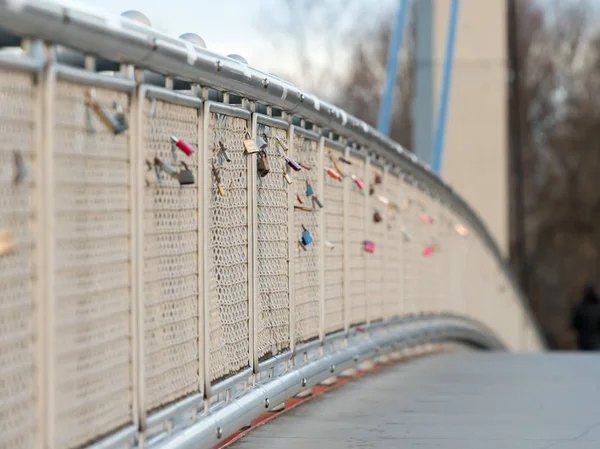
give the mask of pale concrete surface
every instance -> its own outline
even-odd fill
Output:
[[[300,449],[385,448],[496,449],[600,449],[600,355],[459,353],[452,355],[439,355],[392,367],[353,382],[286,413],[249,434],[232,447],[237,449],[280,448]]]
[[[506,0],[460,0],[449,101],[444,154],[442,160],[442,176],[475,210],[482,217],[504,254],[508,252],[508,151],[507,128],[507,67]],[[451,0],[433,0],[433,66],[436,97],[439,101]],[[440,102],[435,101],[436,115]]]

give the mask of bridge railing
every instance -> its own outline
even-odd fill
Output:
[[[451,339],[484,340],[487,347],[493,332],[512,350],[543,350],[544,342],[495,244],[477,215],[440,179],[399,146],[344,111],[269,74],[126,19],[109,19],[53,3],[0,0],[0,29],[10,32],[25,49],[21,55],[0,54],[0,448],[64,449],[92,445],[96,447],[188,447],[208,430],[218,439],[236,429],[270,390],[267,408],[332,373],[342,366],[377,353],[383,343],[414,336],[427,320],[414,314],[431,313],[430,327]],[[442,312],[470,317],[488,326],[482,327]],[[234,413],[227,407],[239,398]]]

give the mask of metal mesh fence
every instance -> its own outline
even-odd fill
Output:
[[[314,205],[312,199],[307,193],[307,184],[311,185],[314,190],[314,195],[318,195],[322,199],[320,163],[318,155],[318,142],[298,134],[294,134],[293,149],[292,156],[299,162],[310,166],[312,170],[302,170],[296,175],[292,175],[295,194],[302,197],[310,210],[294,209],[294,237],[298,242],[295,246],[294,274],[295,314],[295,338],[297,343],[304,342],[318,336],[320,313],[319,307],[320,299],[319,270],[321,269],[319,261],[319,248],[321,236],[321,230],[318,226],[318,205]],[[312,242],[306,245],[302,244],[302,237],[305,230],[311,234]]]
[[[381,249],[384,252],[382,269],[384,280],[383,286],[384,290],[384,317],[388,318],[405,313],[404,302],[402,270],[404,237],[402,230],[402,217],[401,213],[402,197],[402,182],[400,178],[392,174],[388,174],[385,178],[384,183],[384,193],[385,199],[390,202],[385,207],[384,223],[385,227],[385,243]]]
[[[290,306],[289,283],[289,263],[288,212],[289,208],[288,185],[284,177],[287,165],[283,155],[283,150],[276,139],[279,138],[287,146],[287,130],[259,125],[257,133],[261,136],[265,133],[267,145],[266,152],[270,167],[270,173],[264,177],[258,177],[257,192],[257,258],[258,282],[257,313],[258,357],[263,358],[267,355],[276,354],[290,347]]]
[[[0,384],[0,449],[28,449],[33,447],[38,429],[34,421],[36,413],[35,373],[39,368],[35,362],[34,343],[40,340],[34,321],[36,271],[40,268],[35,266],[34,257],[37,246],[31,229],[38,214],[33,196],[40,187],[40,180],[34,177],[33,167],[39,156],[34,140],[34,96],[33,79],[31,75],[0,71]],[[30,173],[27,177],[19,177],[18,157]]]
[[[325,206],[324,211],[325,218],[324,223],[324,237],[325,241],[324,250],[324,281],[325,285],[324,294],[325,333],[330,333],[344,328],[345,320],[344,307],[344,189],[349,188],[348,183],[352,181],[347,178],[343,183],[329,176],[324,176],[324,190],[323,194]],[[338,149],[325,147],[325,161],[330,157],[338,158],[344,154]]]
[[[187,166],[198,180],[198,150],[188,156],[178,149],[171,140],[171,136],[184,140],[196,149],[200,148],[198,137],[199,114],[198,110],[155,100],[146,99],[143,110],[143,141],[141,145],[150,181],[144,188],[144,360],[146,384],[146,408],[150,410],[197,391],[199,384],[199,369],[198,338],[199,334],[198,251],[198,213],[200,205],[197,184],[181,186],[178,179],[159,169],[159,161],[180,170]]]
[[[352,164],[349,172],[363,183],[364,188],[359,188],[357,184],[353,183],[349,193],[348,214],[348,246],[350,265],[349,269],[350,273],[348,299],[348,318],[351,325],[365,322],[367,318],[366,283],[365,265],[367,254],[364,249],[367,225],[366,218],[366,203],[369,187],[367,177],[365,160],[363,157],[351,154],[349,158]]]
[[[384,295],[384,283],[383,260],[387,245],[386,234],[386,207],[384,203],[387,199],[385,196],[385,183],[384,170],[379,166],[372,163],[369,167],[367,179],[369,190],[368,210],[366,219],[367,223],[366,239],[374,243],[375,252],[366,254],[367,262],[366,285],[367,309],[367,319],[371,321],[383,318]]]
[[[105,89],[95,89],[60,81],[56,85],[54,112],[54,204],[55,236],[54,272],[55,320],[54,339],[58,343],[54,349],[55,383],[54,421],[57,448],[74,447],[118,428],[131,421],[132,368],[131,363],[131,296],[130,261],[131,217],[129,189],[129,149],[127,133],[115,136],[85,104],[86,95],[92,94],[100,104],[107,108],[117,101],[127,115],[128,95]]]
[[[210,338],[210,380],[215,380],[249,366],[249,324],[248,281],[248,224],[246,215],[248,210],[247,187],[247,158],[244,151],[243,141],[250,136],[247,120],[219,113],[211,112],[208,118],[208,163],[212,170],[210,179],[209,218],[210,239],[208,243],[211,260],[209,269],[214,277],[208,281],[214,283],[210,288],[209,308]],[[230,160],[226,158],[219,143],[224,145]],[[221,195],[219,184],[223,191]]]

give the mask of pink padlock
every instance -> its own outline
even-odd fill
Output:
[[[428,245],[424,248],[423,253],[423,254],[426,258],[427,257],[433,254],[434,250],[433,246],[429,245]]]

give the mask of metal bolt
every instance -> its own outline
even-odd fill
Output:
[[[305,378],[303,378],[301,383],[302,387],[305,387],[307,384],[307,379]]]
[[[354,362],[358,362],[359,360],[359,355],[357,354],[356,353],[353,357]]]
[[[265,401],[265,408],[268,408],[270,404],[270,402],[268,398],[266,398]]]
[[[303,93],[300,93],[300,102],[304,102],[305,96]]]
[[[221,427],[218,427],[217,430],[217,438],[220,439],[222,437],[223,431]]]
[[[217,68],[217,72],[218,71],[220,72],[222,68],[222,64],[220,60],[218,60],[216,64]]]
[[[330,368],[330,372],[333,373],[335,372],[335,365],[331,365]]]
[[[158,43],[156,38],[153,38],[152,41],[152,50],[154,51],[158,49]]]
[[[269,81],[266,77],[263,81],[263,86],[266,90],[267,89],[269,85]]]

